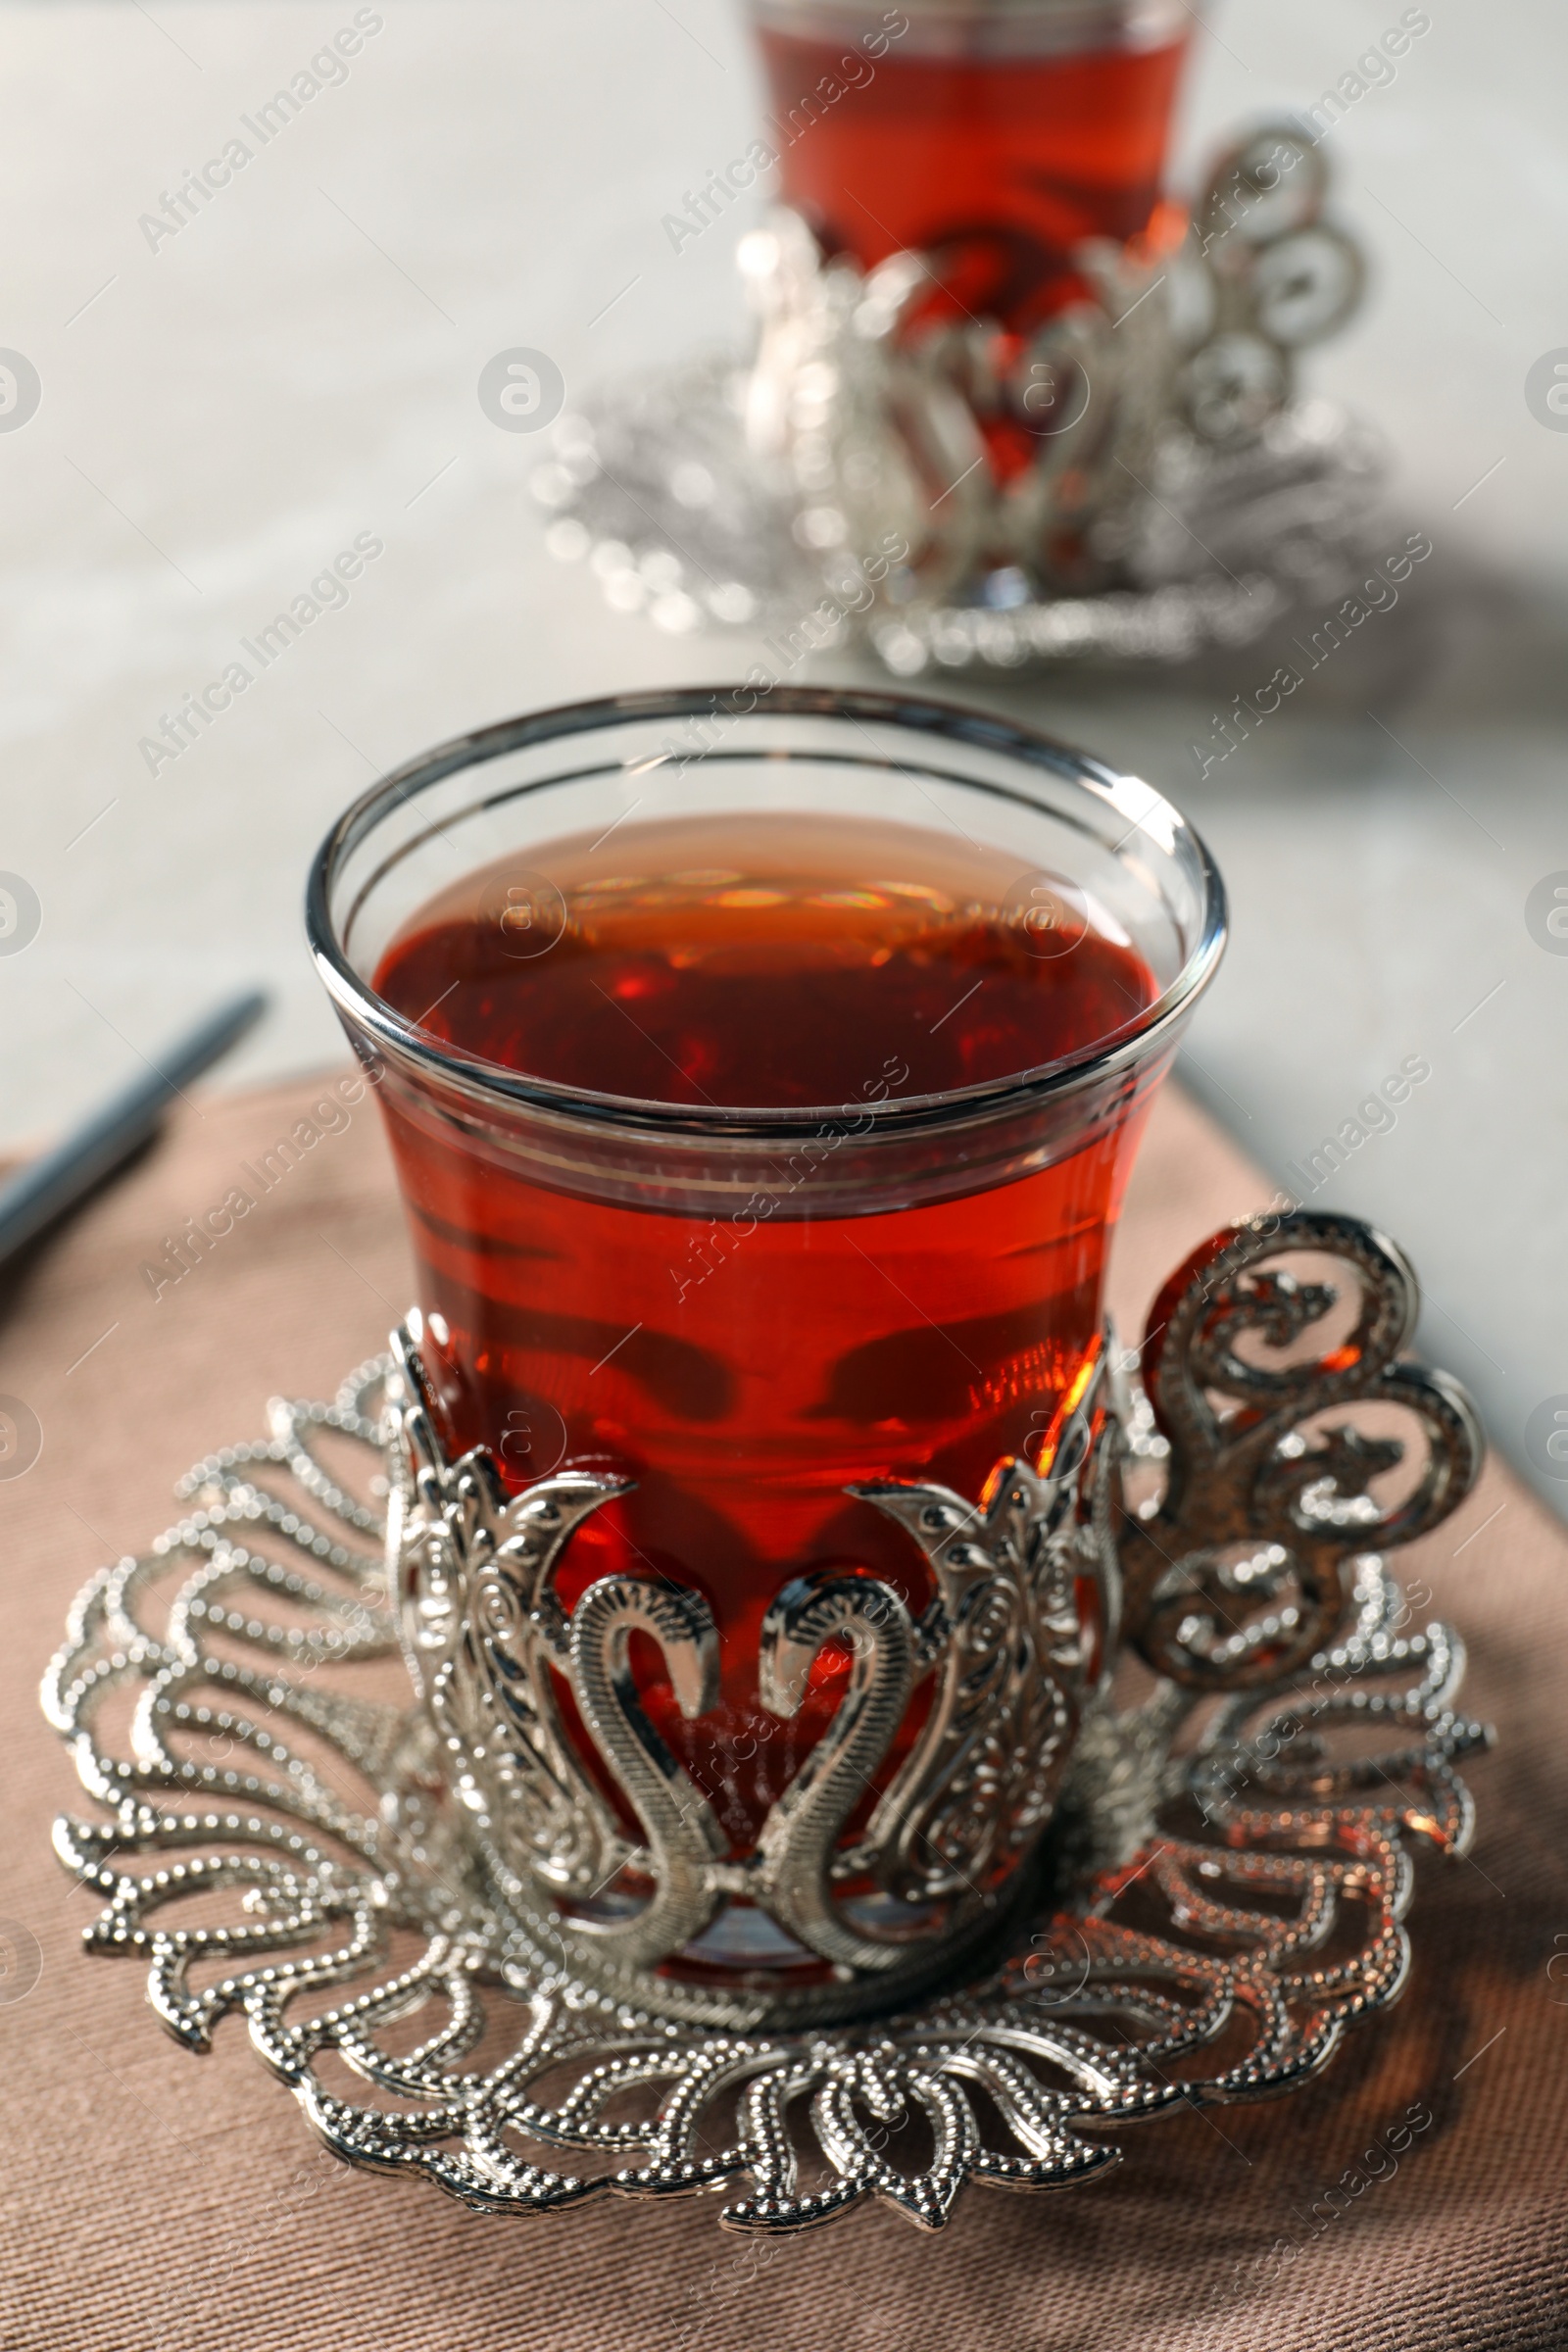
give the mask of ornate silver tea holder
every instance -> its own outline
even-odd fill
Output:
[[[837,1714],[739,1861],[642,1710],[626,1648],[633,1630],[658,1642],[682,1707],[696,1716],[712,1695],[713,1633],[700,1594],[668,1583],[605,1576],[565,1612],[552,1580],[570,1534],[614,1483],[569,1468],[508,1498],[484,1450],[447,1460],[426,1408],[415,1341],[351,1375],[333,1405],[272,1402],[270,1439],[214,1453],[179,1483],[184,1518],[83,1589],[42,1696],[105,1820],[59,1822],[61,1859],[106,1898],[88,1949],[142,1957],[156,2014],[196,2052],[230,2010],[336,2155],[371,2170],[425,2176],[477,2210],[542,2213],[596,2195],[726,2194],[725,2226],[772,2233],[822,2223],[874,2194],[935,2230],[968,2179],[1018,2189],[1064,2186],[1117,2161],[1106,2126],[1294,2089],[1327,2063],[1348,2025],[1394,2001],[1406,1979],[1413,1846],[1465,1852],[1474,1812],[1453,1764],[1489,1735],[1452,1712],[1463,1650],[1444,1625],[1418,1630],[1383,1554],[1441,1523],[1472,1487],[1483,1453],[1474,1412],[1453,1381],[1401,1358],[1418,1308],[1414,1276],[1396,1248],[1352,1218],[1296,1213],[1219,1232],[1171,1278],[1152,1311],[1139,1377],[1113,1343],[1041,1465],[1001,1464],[979,1505],[934,1486],[870,1489],[925,1553],[934,1598],[918,1619],[870,1575],[797,1579],[764,1619],[759,1692],[786,1720],[822,1643],[847,1638],[852,1657]],[[920,1734],[852,1838],[846,1758],[873,1778],[913,1691],[930,1693]],[[1392,1504],[1369,1491],[1403,1458],[1389,1420],[1418,1426],[1426,1456]],[[400,1644],[416,1686],[412,1705],[364,1687]],[[750,1921],[750,1971],[712,1964],[724,1919]],[[567,1688],[605,1769],[596,1781],[562,1726]],[[1317,1267],[1297,1281],[1280,1261],[1306,1255],[1352,1279],[1348,1308]],[[368,2085],[363,2101],[328,2087],[333,2057]],[[1095,1594],[1100,1657],[1083,1639],[1082,1580]],[[131,1699],[128,1757],[104,1742]],[[1374,1432],[1325,1416],[1371,1406]]]
[[[717,355],[600,394],[556,423],[554,455],[531,477],[556,556],[588,561],[609,602],[675,633],[737,625],[764,635],[777,680],[808,654],[864,643],[898,675],[1065,659],[1170,660],[1254,640],[1298,607],[1344,596],[1361,572],[1376,524],[1383,459],[1371,435],[1327,402],[1298,395],[1297,355],[1343,324],[1359,303],[1365,270],[1353,240],[1324,216],[1329,172],[1320,148],[1295,123],[1265,125],[1219,158],[1178,250],[1143,259],[1105,239],[1074,252],[1082,296],[1023,339],[983,318],[921,324],[943,257],[900,252],[865,274],[844,257],[825,261],[804,220],[784,208],[742,242],[739,261],[760,330],[749,366]]]

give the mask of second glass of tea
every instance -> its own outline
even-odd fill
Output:
[[[1072,258],[1081,241],[1098,237],[1151,255],[1178,243],[1186,220],[1162,196],[1172,114],[1200,5],[1191,0],[751,0],[769,92],[766,135],[777,155],[785,199],[804,215],[828,255],[846,253],[866,270],[903,248],[930,253],[945,291],[937,306],[962,321],[982,317],[1026,333],[1082,291]]]
[[[800,1711],[784,1724],[758,1700],[762,1614],[792,1578],[822,1566],[874,1573],[919,1615],[931,1598],[924,1560],[902,1529],[847,1489],[891,1480],[941,1483],[975,1500],[1005,1456],[1039,1462],[1099,1344],[1105,1254],[1150,1102],[1223,946],[1223,892],[1202,843],[1150,786],[998,720],[892,695],[751,689],[631,696],[527,717],[461,739],[384,780],[345,814],[324,846],[312,886],[311,928],[319,969],[378,1091],[412,1232],[428,1370],[453,1452],[484,1443],[514,1491],[567,1465],[611,1469],[636,1483],[577,1528],[558,1582],[565,1606],[607,1573],[669,1580],[706,1597],[719,1633],[721,1702],[688,1721],[650,1643],[631,1652],[644,1708],[743,1856],[837,1705],[843,1661],[825,1650]]]

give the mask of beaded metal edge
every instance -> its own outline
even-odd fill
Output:
[[[86,1947],[143,1960],[154,2012],[194,2052],[231,2011],[330,2149],[352,2165],[426,2178],[476,2210],[537,2214],[600,2195],[725,2194],[721,2223],[743,2232],[798,2231],[879,2196],[926,2230],[942,2227],[966,2180],[1025,2190],[1068,2186],[1118,2161],[1106,2127],[1293,2090],[1327,2063],[1349,2024],[1388,2006],[1405,1985],[1415,1848],[1464,1853],[1475,1815],[1454,1764],[1490,1735],[1453,1711],[1464,1651],[1446,1626],[1419,1628],[1380,1551],[1444,1518],[1474,1480],[1480,1442],[1460,1391],[1398,1356],[1414,1315],[1414,1280],[1393,1247],[1352,1220],[1298,1216],[1216,1234],[1167,1285],[1143,1352],[1147,1400],[1123,1358],[1120,1423],[1128,1466],[1162,1464],[1165,1494],[1130,1510],[1124,1533],[1132,1636],[1163,1671],[1140,1705],[1091,1707],[1058,1814],[1050,1886],[985,1978],[880,2017],[819,2032],[730,2033],[658,2017],[548,1973],[510,1946],[458,1825],[428,1716],[332,1685],[398,1647],[379,1542],[392,1423],[383,1406],[388,1360],[360,1366],[330,1405],[272,1400],[269,1439],[211,1455],[178,1485],[187,1513],[144,1553],[98,1572],[76,1599],[43,1700],[107,1820],[61,1819],[55,1840],[65,1865],[105,1898]],[[1256,1269],[1287,1250],[1326,1252],[1353,1266],[1362,1296],[1352,1337],[1314,1361],[1273,1370],[1237,1346],[1248,1330],[1281,1349],[1330,1310],[1334,1289]],[[1325,1405],[1400,1402],[1425,1426],[1429,1461],[1412,1494],[1385,1512],[1367,1491],[1398,1449],[1320,1423]],[[108,1752],[97,1718],[118,1692],[133,1697],[128,1759]],[[1374,1726],[1395,1735],[1388,1753],[1333,1758],[1330,1735]],[[238,1898],[231,1923],[179,1925],[178,1906],[225,1891]],[[338,2096],[319,2069],[329,2052],[391,2105]],[[361,1453],[368,1477],[354,1493],[322,1456],[323,1436]],[[506,2053],[479,2072],[464,2068],[493,2023],[517,2019]],[[429,2008],[435,2029],[412,2045],[400,2023]],[[340,1792],[343,1767],[367,1786],[363,1811]],[[423,1944],[400,1966],[395,1939]]]

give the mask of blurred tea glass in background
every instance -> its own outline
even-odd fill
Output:
[[[1198,15],[1181,0],[914,0],[887,12],[866,0],[753,0],[773,115],[781,139],[781,188],[830,253],[847,252],[867,270],[898,250],[925,250],[940,258],[949,306],[1024,332],[1073,295],[1072,248],[1089,236],[1130,244],[1155,229],[1178,82]],[[1180,211],[1163,230],[1180,235]]]

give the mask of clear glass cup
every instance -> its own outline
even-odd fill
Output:
[[[762,141],[779,166],[785,199],[803,214],[828,253],[847,253],[866,269],[905,248],[935,256],[954,313],[1027,332],[1080,291],[1071,256],[1090,237],[1161,252],[1179,240],[1184,219],[1161,201],[1173,107],[1198,12],[1184,0],[908,0],[889,9],[872,0],[752,0],[770,100]]]
[[[783,1589],[814,1571],[871,1572],[919,1619],[932,1597],[925,1560],[901,1526],[852,1490],[888,1481],[938,1482],[977,1500],[999,1460],[1047,1453],[1099,1342],[1104,1258],[1148,1105],[1224,944],[1223,889],[1200,840],[1151,787],[1001,720],[891,694],[750,688],[634,695],[520,718],[455,741],[376,783],[332,828],[312,873],[307,920],[318,971],[378,1092],[413,1237],[428,1371],[451,1451],[486,1444],[514,1492],[565,1466],[611,1471],[635,1483],[576,1528],[557,1582],[565,1608],[605,1576],[650,1579],[702,1594],[718,1632],[718,1703],[688,1717],[652,1644],[630,1658],[644,1711],[743,1858],[838,1706],[851,1661],[828,1645],[789,1719],[759,1697],[761,1624]],[[376,984],[435,904],[505,946],[532,974],[630,894],[658,932],[661,895],[760,941],[788,894],[747,887],[745,841],[767,827],[840,844],[834,888],[817,892],[824,924],[969,921],[975,873],[1011,877],[982,912],[1015,950],[1086,970],[1105,940],[1147,975],[1144,995],[1054,1059],[922,1092],[919,1073],[985,1001],[921,1019],[922,1037],[819,1040],[841,1081],[828,1101],[757,1106],[670,1079],[663,1101],[623,1091],[639,998],[607,1016],[603,1087],[532,1075],[454,1044],[433,970],[430,1006],[399,1008]],[[727,843],[724,865],[652,874],[638,866],[650,823]],[[919,1692],[866,1797],[886,1784],[919,1726]],[[592,1761],[593,1740],[564,1696],[566,1733]],[[899,880],[917,836],[925,881]],[[745,953],[734,958],[737,1008],[748,984]]]

